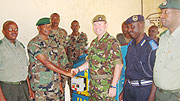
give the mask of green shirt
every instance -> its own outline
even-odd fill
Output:
[[[1,43],[0,44],[0,81],[19,82],[18,81],[26,80],[28,73],[28,61],[24,47],[18,40],[15,40],[15,44],[11,43],[8,39],[4,37],[1,41],[3,42]]]
[[[170,30],[166,31],[166,33],[161,36],[159,43],[159,47],[157,51],[156,52],[156,59],[154,69],[154,81],[156,86],[162,89],[167,90],[171,90],[180,89],[180,47],[178,46],[180,42],[180,25],[174,32],[170,34]]]

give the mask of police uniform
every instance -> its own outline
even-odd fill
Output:
[[[115,97],[111,98],[112,97],[109,97],[108,93],[112,80],[113,76],[113,72],[116,64],[121,64],[122,62],[122,58],[121,54],[120,45],[118,41],[112,36],[108,33],[106,32],[99,41],[98,38],[96,38],[92,41],[88,50],[88,55],[89,69],[91,77],[89,88],[90,96],[90,101],[114,101],[115,99]],[[94,17],[93,22],[98,21],[105,21],[105,16],[103,15],[96,15],[98,16]]]
[[[151,39],[145,34],[144,33],[144,37],[137,45],[135,40],[132,40],[129,44],[126,57],[126,67],[125,76],[127,80],[124,90],[123,101],[147,101],[148,98],[151,90],[153,77],[153,70],[155,58],[155,54],[157,47],[157,43]],[[133,20],[133,16],[126,20],[126,22],[131,23],[136,22]],[[137,20],[138,18],[140,22],[141,18],[142,20],[144,19],[140,17],[142,16],[135,16],[137,17],[136,21],[139,21]]]
[[[28,51],[30,64],[29,68],[30,76],[30,80],[32,89],[35,91],[35,100],[42,101],[51,100],[55,100],[57,101],[61,99],[62,100],[64,100],[64,95],[62,94],[61,93],[59,89],[59,83],[60,81],[57,73],[51,70],[42,64],[36,57],[37,55],[42,54],[50,61],[57,66],[64,69],[64,68],[68,62],[65,52],[64,47],[60,45],[61,44],[56,42],[56,41],[49,38],[48,40],[43,40],[40,34],[39,34],[31,40],[28,44]],[[37,22],[37,26],[41,24],[48,24],[50,23],[49,18],[42,18]]]

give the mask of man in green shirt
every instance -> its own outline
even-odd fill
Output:
[[[89,70],[91,78],[89,86],[90,100],[91,101],[113,101],[115,100],[116,92],[116,85],[120,77],[122,68],[123,66],[122,62],[122,58],[120,46],[119,42],[112,36],[107,32],[107,24],[106,17],[103,15],[96,15],[93,19],[93,21],[94,31],[97,36],[91,43],[89,48],[88,51],[88,57],[87,62],[86,62],[82,65],[79,67],[75,69],[72,69],[72,71],[74,71],[77,73],[81,71],[85,70],[89,68]]]
[[[153,73],[153,77],[154,83],[157,87],[152,88],[151,93],[152,95],[156,90],[156,101],[176,101],[180,100],[180,48],[178,45],[180,42],[180,0],[167,0],[163,2],[159,7],[161,10],[161,14],[160,19],[164,27],[168,28],[168,29],[160,38],[159,43],[159,47],[156,52],[156,59],[154,68]]]
[[[28,76],[28,60],[26,55],[25,48],[21,42],[16,39],[18,35],[18,27],[16,23],[12,21],[6,21],[3,25],[3,29],[2,31],[4,35],[4,37],[1,41],[0,39],[0,101],[27,101],[29,100],[29,96],[32,100],[34,98],[34,94],[32,90],[31,89]]]

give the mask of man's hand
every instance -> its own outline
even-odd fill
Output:
[[[5,95],[0,95],[0,101],[7,101],[5,97],[3,96]]]
[[[123,101],[123,91],[122,91],[119,96],[119,101]]]
[[[59,88],[62,94],[64,93],[64,90],[62,86],[62,82],[59,82]]]
[[[115,97],[116,95],[116,88],[110,88],[109,91],[109,96],[111,97]]]
[[[31,89],[29,89],[29,97],[30,99],[34,99],[35,98],[35,94],[33,90]]]
[[[71,70],[73,69],[68,69],[66,72],[66,76],[68,76],[72,78],[73,77],[77,74]]]
[[[77,68],[73,68],[72,70],[71,68],[71,73],[74,73],[76,75],[79,71],[79,69]]]

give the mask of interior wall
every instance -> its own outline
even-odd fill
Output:
[[[141,4],[140,0],[0,0],[0,13],[1,11],[0,20],[0,25],[1,29],[0,30],[2,30],[2,26],[4,22],[8,20],[12,20],[16,22],[18,24],[19,28],[19,32],[18,39],[22,42],[27,46],[27,45],[30,40],[31,39],[38,34],[37,29],[35,25],[39,18],[44,17],[49,17],[52,13],[56,12],[60,14],[60,24],[59,26],[65,29],[68,33],[69,35],[71,32],[70,25],[73,20],[78,20],[81,26],[80,31],[86,32],[90,43],[96,36],[93,31],[92,26],[92,20],[95,15],[99,14],[103,14],[107,17],[108,27],[108,32],[114,36],[116,36],[117,33],[121,32],[121,24],[125,19],[134,14],[140,14],[141,12]],[[4,37],[2,36],[4,35],[0,34],[0,38]]]

